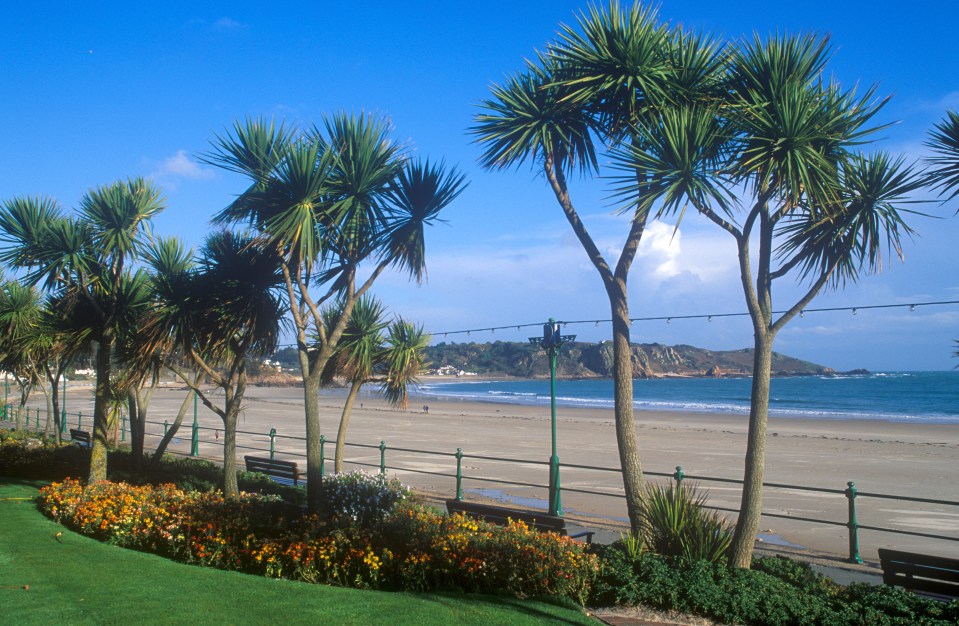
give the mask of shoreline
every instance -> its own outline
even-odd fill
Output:
[[[509,377],[473,377],[451,380],[449,376],[421,377],[419,385],[410,392],[419,400],[470,401],[499,406],[512,405],[535,407],[549,406],[547,390],[532,394],[521,393],[515,395],[502,390],[499,395],[470,394],[462,389],[449,393],[443,391],[443,385],[466,385],[490,383],[512,383],[521,384],[541,380]],[[840,421],[857,421],[930,425],[934,424],[951,425],[959,424],[959,413],[931,412],[927,413],[869,412],[856,411],[840,408],[832,409],[800,408],[788,406],[777,406],[774,402],[768,413],[769,419]],[[746,417],[749,413],[748,400],[740,404],[727,403],[706,404],[678,399],[650,398],[637,392],[634,398],[633,413],[674,413],[737,417]],[[612,398],[569,397],[560,392],[557,398],[557,408],[577,410],[613,410]],[[666,376],[657,380],[704,380],[702,377],[674,377]],[[566,379],[579,381],[608,380],[604,379]],[[834,376],[816,376],[820,378],[837,378]],[[875,373],[881,377],[890,373]],[[429,390],[425,392],[417,387],[425,387]],[[809,378],[804,376],[784,378]],[[727,380],[733,380],[732,376],[723,378]]]

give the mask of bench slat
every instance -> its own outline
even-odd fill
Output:
[[[912,591],[939,595],[949,597],[959,597],[959,559],[884,549],[878,549],[883,573],[883,582],[889,585],[900,586]]]
[[[298,484],[300,473],[296,462],[274,459],[246,456],[244,458],[246,465],[247,471],[265,474],[275,479],[278,478],[287,480],[291,480],[294,486]]]

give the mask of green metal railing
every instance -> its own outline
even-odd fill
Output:
[[[387,446],[385,440],[375,444],[344,442],[344,447],[368,451],[375,456],[378,450],[378,463],[355,458],[348,461],[351,466],[372,468],[381,473],[395,471],[449,478],[454,482],[455,499],[463,499],[463,481],[485,484],[526,487],[548,491],[550,485],[477,475],[465,475],[462,461],[467,460],[537,467],[549,469],[551,462],[507,457],[467,454],[460,447],[453,452]],[[905,496],[859,491],[850,480],[845,489],[828,488],[778,483],[763,483],[764,489],[788,490],[845,497],[847,504],[847,516],[843,521],[764,511],[762,516],[844,528],[848,531],[848,557],[851,562],[861,563],[859,532],[863,530],[953,542],[959,542],[959,537],[859,523],[857,501],[862,498],[869,498],[959,508],[959,501]],[[277,428],[271,428],[269,433],[237,430],[237,451],[264,452],[274,459],[278,440],[293,442],[296,447],[305,451],[305,437],[278,434]],[[222,428],[201,426],[195,420],[190,430],[188,453],[170,448],[170,454],[199,457],[201,444],[216,447],[223,445],[219,435]],[[388,452],[451,459],[452,473],[388,464]],[[686,474],[680,465],[672,472],[644,472],[645,476],[669,478],[680,484],[687,479],[705,483],[743,484],[743,480]],[[624,494],[593,489],[562,486],[561,490],[567,493],[625,499]],[[620,468],[564,463],[563,470],[579,470],[616,475],[622,474]],[[146,424],[157,427],[151,432],[148,428],[145,437],[159,438],[168,433],[169,423],[148,420]],[[15,422],[18,408],[7,403],[0,412],[0,422]],[[321,435],[321,476],[325,476],[326,444],[336,442]],[[120,441],[126,440],[127,418],[122,415],[120,423]],[[738,509],[710,506],[714,510],[738,514]],[[82,429],[83,415],[80,411],[75,414],[77,429]],[[34,427],[40,429],[40,408],[36,407]],[[23,424],[29,429],[30,410],[26,409]],[[305,454],[286,454],[298,459],[305,459]]]

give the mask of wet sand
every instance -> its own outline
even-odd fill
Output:
[[[393,409],[381,400],[365,394],[359,399],[351,417],[347,442],[346,469],[359,466],[374,469],[380,464],[380,441],[387,443],[386,462],[395,475],[437,502],[455,494],[456,449],[462,448],[463,487],[468,498],[503,498],[519,504],[545,508],[546,488],[488,482],[481,478],[545,485],[550,447],[550,408],[515,405],[413,398],[407,411]],[[886,494],[959,502],[959,425],[921,425],[860,420],[777,419],[769,420],[765,483],[780,483],[842,492],[852,480],[861,494],[856,500],[859,525],[959,537],[959,507],[881,499],[864,494]],[[725,509],[739,508],[739,485],[705,480],[701,478],[742,479],[747,427],[745,416],[667,412],[636,412],[636,426],[643,467],[650,480],[668,480],[651,474],[672,474],[677,466],[708,492],[709,505]],[[558,416],[558,454],[562,465],[561,480],[564,490],[561,504],[570,523],[604,531],[606,538],[615,538],[626,520],[612,410],[559,407]],[[762,540],[768,544],[791,544],[841,560],[848,556],[847,499],[843,494],[766,488],[763,512],[833,521],[838,525],[822,525],[767,516],[762,520]],[[249,387],[240,426],[239,445],[269,450],[269,429],[276,428],[276,456],[305,461],[301,388]],[[861,556],[874,562],[879,546],[959,556],[959,543],[862,529],[859,533]],[[181,386],[171,385],[158,391],[150,407],[148,447],[156,445],[164,420],[172,421],[185,393]],[[201,456],[219,460],[220,419],[200,404]],[[324,395],[320,397],[322,431],[329,440],[335,439],[344,395]],[[91,392],[76,390],[68,401],[71,415],[78,409],[92,415]],[[189,432],[186,428],[172,450],[189,452]],[[332,471],[333,444],[326,445],[327,471]],[[495,461],[479,457],[525,460],[529,463]],[[263,453],[241,448],[237,455]],[[192,423],[192,409],[184,422]]]

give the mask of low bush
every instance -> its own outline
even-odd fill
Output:
[[[648,483],[644,489],[641,515],[643,527],[642,535],[647,547],[658,554],[682,557],[690,561],[703,560],[716,563],[723,558],[731,542],[732,529],[723,517],[715,512],[708,511],[706,507],[706,495],[699,492],[697,487],[686,483],[658,485]]]
[[[0,431],[3,435],[0,439],[0,474],[13,477],[49,480],[61,480],[70,476],[87,475],[89,466],[89,451],[74,445],[56,445],[53,441],[39,435],[22,431]]]
[[[371,474],[359,470],[325,477],[322,484],[322,509],[333,523],[345,526],[356,526],[369,527],[396,508],[398,504],[408,501],[412,498],[412,492],[395,478],[388,477],[384,474]]]
[[[959,601],[948,604],[925,599],[900,589],[884,586],[854,585],[846,588],[816,574],[806,565],[780,558],[759,559],[753,570],[728,568],[724,565],[644,553],[638,558],[631,558],[620,544],[597,548],[602,554],[600,571],[594,583],[590,602],[599,605],[644,605],[665,610],[675,610],[699,615],[727,623],[770,626],[905,626],[909,625],[944,626],[959,621]]]

